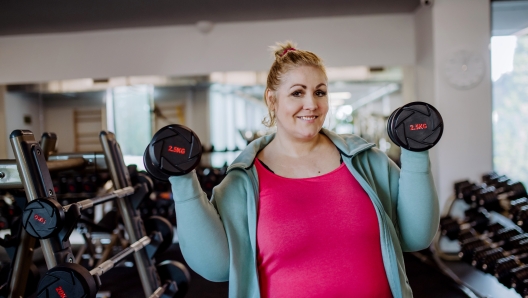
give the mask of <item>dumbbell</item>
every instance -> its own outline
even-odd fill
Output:
[[[431,105],[424,102],[416,102],[409,103],[395,110],[389,117],[387,123],[387,132],[392,142],[401,147],[411,151],[425,151],[437,144],[441,137],[443,132],[443,120],[438,110]]]
[[[187,269],[182,263],[176,261],[170,260],[166,260],[155,266],[161,281],[165,286],[172,282],[176,283],[177,287],[177,293],[170,297],[175,298],[180,298],[184,297],[188,290],[189,285],[191,278],[190,272]],[[151,298],[155,298],[152,295]]]
[[[513,222],[517,222],[519,212],[521,211],[522,207],[528,205],[528,199],[525,197],[510,201],[510,206],[508,212],[508,216]]]
[[[480,232],[484,231],[490,220],[490,215],[488,211],[483,208],[479,208],[478,210],[474,211],[466,211],[467,217],[465,221],[460,222],[456,220],[449,216],[441,218],[440,222],[440,226],[442,234],[452,240],[457,239],[460,232],[472,228]]]
[[[506,202],[505,203],[504,209],[507,209],[508,202],[528,195],[524,186],[521,182],[515,182],[508,180],[501,186],[492,190],[480,192],[480,193],[476,195],[476,201],[478,206],[482,206],[489,210],[498,210],[502,209],[501,204],[502,202]]]
[[[461,249],[459,253],[459,257],[464,261],[473,265],[473,266],[477,266],[477,260],[481,259],[489,251],[496,248],[501,245],[508,243],[508,240],[522,233],[516,228],[503,228],[495,232],[478,236],[468,238],[460,242]]]
[[[510,273],[510,287],[514,289],[519,293],[523,293],[526,288],[527,290],[528,286],[528,265],[525,264],[511,270]]]
[[[462,198],[460,194],[462,189],[470,186],[474,184],[472,183],[467,180],[462,180],[464,181],[459,181],[454,183],[454,189],[456,197],[461,199]]]
[[[174,229],[172,224],[166,218],[159,216],[152,216],[142,222],[144,223],[145,230],[148,235],[156,231],[161,233],[163,239],[162,243],[160,243],[158,248],[153,256],[157,256],[165,251],[172,245],[174,236]]]
[[[528,233],[513,236],[508,239],[503,241],[502,244],[497,244],[498,246],[480,255],[475,259],[475,263],[472,263],[475,267],[491,274],[494,270],[497,260],[510,256],[515,255],[519,255],[523,254],[528,253]]]
[[[28,234],[38,239],[47,239],[58,234],[67,223],[66,212],[74,205],[81,210],[93,207],[95,205],[106,202],[113,199],[127,196],[133,194],[135,191],[135,187],[125,187],[125,188],[113,191],[106,195],[80,201],[69,205],[63,206],[56,200],[46,198],[34,200],[27,204],[23,212],[23,225]]]
[[[143,237],[97,267],[89,271],[83,266],[73,263],[67,263],[59,265],[49,270],[41,280],[39,284],[37,298],[65,297],[87,297],[92,298],[96,297],[97,291],[101,285],[100,276],[107,272],[122,260],[128,256],[142,249],[148,249],[149,244],[155,249],[161,240],[161,234],[155,233],[150,236]],[[163,278],[163,280],[172,279],[165,284],[173,282],[187,283],[188,279],[179,278],[175,280],[170,276]],[[159,297],[163,297],[160,289],[156,289],[155,292]],[[171,289],[170,285],[164,289]],[[185,272],[181,275],[186,276]],[[170,268],[176,270],[179,268]],[[185,284],[182,288],[186,288]]]
[[[476,194],[487,191],[488,186],[484,183],[478,184],[472,183],[474,184],[464,185],[460,187],[459,187],[458,191],[456,194],[457,198],[462,199],[468,204],[471,205],[476,201]]]
[[[192,171],[200,162],[202,151],[202,145],[197,135],[191,130],[183,125],[171,124],[160,129],[153,137],[151,141],[145,150],[143,159],[146,170],[151,176],[161,181],[168,181],[169,176],[177,176],[186,174]]]

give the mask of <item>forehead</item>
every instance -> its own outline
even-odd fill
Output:
[[[326,83],[327,79],[325,74],[320,68],[312,66],[299,66],[291,69],[282,75],[281,80],[281,85],[286,85],[284,86],[289,87],[294,84],[312,85],[313,84],[317,85],[321,83]]]

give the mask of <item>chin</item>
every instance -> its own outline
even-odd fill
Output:
[[[316,128],[312,129],[308,129],[296,130],[294,133],[295,136],[300,139],[310,139],[316,137],[321,129],[322,128]]]

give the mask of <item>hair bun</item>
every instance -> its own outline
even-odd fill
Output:
[[[271,47],[271,48],[274,53],[275,57],[276,60],[281,58],[289,52],[291,51],[295,51],[296,49],[296,44],[295,44],[291,41],[287,41],[283,43],[276,43],[276,45]]]

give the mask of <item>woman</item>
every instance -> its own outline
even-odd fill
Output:
[[[195,173],[171,178],[177,215],[180,246],[188,265],[199,274],[212,281],[229,281],[229,297],[413,297],[405,273],[402,252],[419,250],[427,247],[435,234],[439,219],[438,202],[431,173],[428,152],[412,152],[402,149],[402,171],[373,145],[354,135],[338,135],[321,127],[328,111],[327,78],[322,61],[313,53],[297,49],[290,43],[279,45],[275,50],[275,60],[269,72],[265,96],[270,118],[267,125],[277,125],[277,133],[252,141],[229,168],[226,178],[215,189],[210,203],[201,189]]]

